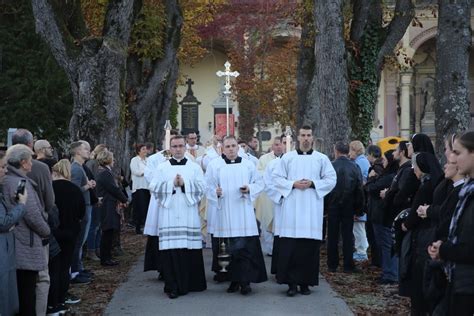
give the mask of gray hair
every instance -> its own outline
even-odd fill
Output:
[[[32,158],[32,153],[31,149],[27,146],[22,144],[17,144],[8,148],[6,155],[7,163],[12,166],[18,169],[20,168],[22,160],[23,161],[28,160]]]
[[[12,136],[12,143],[13,145],[20,144],[31,146],[33,145],[33,136],[31,132],[29,130],[25,129],[17,129]]]

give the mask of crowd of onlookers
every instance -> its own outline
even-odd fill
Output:
[[[85,268],[84,259],[99,261],[102,266],[114,266],[119,263],[113,259],[113,255],[120,255],[122,251],[120,244],[120,228],[124,218],[123,212],[129,201],[122,183],[124,177],[113,172],[114,160],[113,153],[104,145],[98,145],[90,154],[90,144],[85,141],[77,141],[70,144],[68,149],[67,158],[57,160],[53,155],[53,148],[47,140],[34,140],[33,136],[28,130],[18,129],[12,137],[12,146],[0,153],[0,315],[55,315],[64,314],[68,309],[67,304],[76,304],[81,300],[69,293],[70,284],[88,284],[94,279],[94,272]]]
[[[416,134],[408,141],[399,141],[395,149],[384,150],[376,145],[369,145],[366,151],[360,142],[354,141],[349,144],[337,143],[334,147],[335,160],[332,162],[338,176],[336,188],[326,197],[328,272],[336,272],[339,263],[338,248],[339,235],[343,240],[343,272],[356,272],[354,261],[368,260],[367,251],[370,245],[371,264],[383,268],[378,283],[385,285],[398,285],[400,295],[411,298],[411,315],[474,315],[474,131],[459,134],[446,138],[444,157],[436,157],[430,138],[424,134]],[[438,158],[444,161],[444,171]]]

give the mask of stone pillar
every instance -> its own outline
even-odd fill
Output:
[[[410,133],[410,92],[412,75],[412,71],[408,71],[400,73],[400,105],[401,109],[400,122],[400,136],[409,139]]]

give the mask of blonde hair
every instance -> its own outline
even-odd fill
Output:
[[[104,144],[98,144],[94,149],[91,154],[91,159],[97,159],[97,156],[101,151],[108,150],[106,145]]]
[[[104,166],[110,165],[113,161],[113,153],[107,150],[102,150],[104,151],[101,151],[97,154],[96,159],[99,164],[99,165]]]
[[[350,146],[350,149],[355,152],[358,156],[364,154],[365,152],[365,148],[361,141],[355,140],[357,141],[352,141],[349,146]]]
[[[71,179],[71,164],[69,160],[67,159],[62,159],[56,163],[52,168],[52,172],[57,174],[69,180]]]

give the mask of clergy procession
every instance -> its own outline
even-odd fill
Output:
[[[251,284],[268,281],[268,277],[264,261],[264,254],[272,257],[271,273],[276,274],[277,282],[288,286],[287,295],[294,296],[298,293],[310,295],[310,286],[318,285],[319,271],[319,249],[323,233],[323,218],[324,198],[336,185],[336,174],[327,156],[313,150],[312,129],[308,126],[303,126],[298,133],[299,148],[292,151],[292,137],[288,135],[274,138],[272,151],[258,159],[241,146],[235,136],[214,137],[211,144],[202,155],[198,154],[202,147],[195,144],[196,133],[190,133],[185,137],[170,131],[170,137],[165,140],[165,149],[147,158],[143,176],[147,181],[151,196],[143,233],[148,236],[145,257],[145,271],[156,270],[164,281],[164,292],[173,299],[192,291],[202,291],[206,289],[205,274],[201,247],[209,243],[213,253],[212,268],[215,282],[229,282],[227,293],[239,292],[244,296],[252,292]]]

